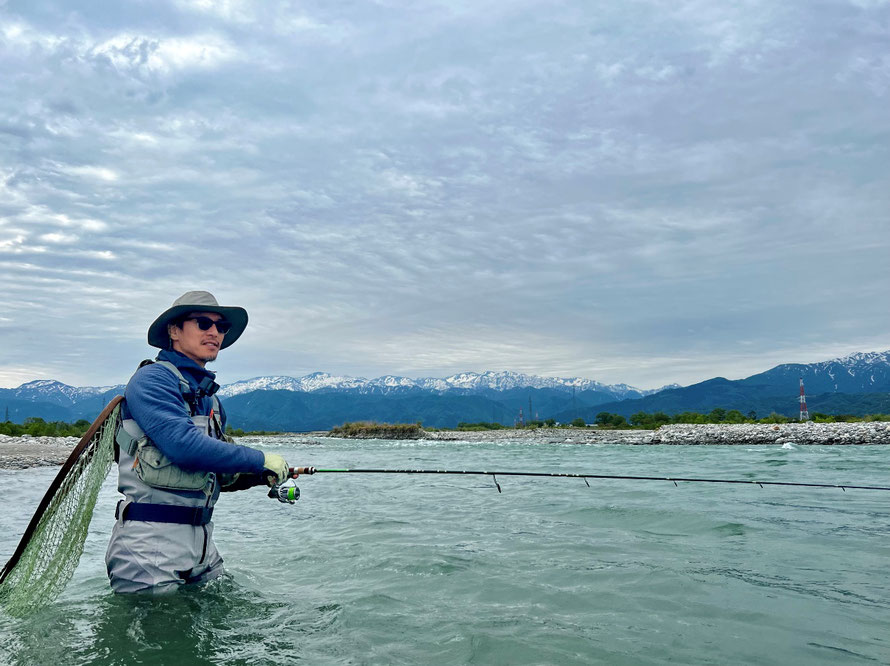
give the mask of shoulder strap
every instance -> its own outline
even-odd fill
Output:
[[[180,391],[185,401],[190,409],[189,411],[193,414],[196,408],[195,404],[195,392],[189,383],[178,368],[172,362],[161,360],[150,360],[146,359],[140,363],[140,368],[146,365],[153,364],[160,365],[170,372],[178,379],[180,387]]]
[[[189,383],[178,368],[172,363],[168,361],[157,360],[152,363],[163,367],[169,371],[179,380],[181,393],[185,396],[193,396],[194,392]]]
[[[220,403],[216,395],[211,396],[212,404],[212,419],[215,430],[218,434],[219,439],[225,439],[224,431],[222,425],[222,417]]]

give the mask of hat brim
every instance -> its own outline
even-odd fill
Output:
[[[231,328],[225,335],[219,349],[225,349],[234,343],[243,334],[248,322],[248,315],[245,309],[237,306],[221,306],[185,304],[171,307],[160,315],[150,326],[148,332],[148,345],[165,350],[169,345],[169,336],[167,330],[167,326],[170,321],[191,312],[206,312],[217,313],[232,324]]]

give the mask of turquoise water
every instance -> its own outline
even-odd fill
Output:
[[[223,496],[215,515],[216,540],[229,572],[219,581],[164,598],[113,596],[105,578],[103,557],[116,497],[111,477],[103,490],[80,567],[60,599],[37,615],[21,621],[0,615],[0,663],[19,664],[294,664],[593,664],[781,664],[890,663],[890,493],[652,482],[555,480],[500,477],[503,494],[485,477],[320,474],[299,479],[303,497],[293,507],[267,499],[261,489]],[[295,465],[526,470],[880,484],[890,481],[889,447],[691,447],[307,440],[295,438],[262,441]],[[0,561],[7,560],[55,469],[0,471]]]

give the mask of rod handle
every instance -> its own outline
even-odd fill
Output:
[[[289,468],[289,472],[291,476],[302,474],[311,475],[316,473],[316,468],[311,466],[305,467],[295,467]]]

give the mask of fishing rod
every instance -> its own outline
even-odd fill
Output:
[[[375,469],[345,468],[327,469],[308,466],[289,469],[292,480],[301,474],[310,475],[325,473],[378,474],[437,474],[491,476],[499,493],[503,491],[497,479],[498,476],[563,478],[581,478],[590,487],[588,479],[601,480],[656,481],[673,482],[675,486],[679,486],[679,482],[690,483],[707,483],[757,485],[762,488],[766,486],[777,486],[834,489],[840,489],[844,492],[848,489],[890,491],[890,486],[873,486],[850,484],[839,484],[751,480],[654,476],[617,475],[574,473],[511,471],[416,469]],[[294,485],[279,484],[270,489],[269,496],[283,502],[293,503],[300,495],[299,489]]]

